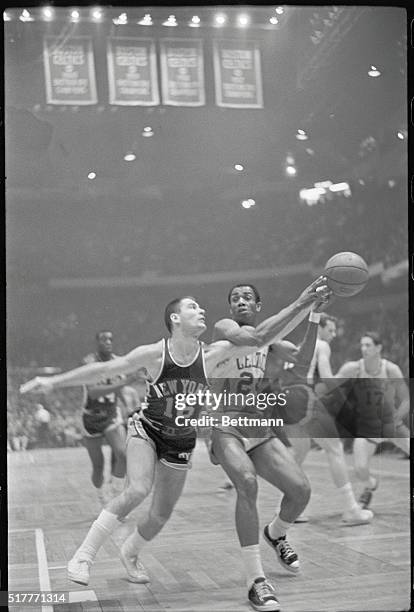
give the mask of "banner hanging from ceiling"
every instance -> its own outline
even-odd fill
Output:
[[[93,50],[91,37],[85,36],[74,37],[64,40],[60,37],[52,36],[45,36],[43,40],[43,56],[44,62],[47,104],[68,105],[91,105],[97,103],[97,94]]]
[[[260,50],[257,42],[253,41],[227,40],[214,40],[214,65],[216,104],[221,107],[242,108],[263,108],[263,97]]]
[[[204,69],[202,41],[197,39],[162,39],[160,43],[161,53],[161,76],[163,104],[177,106],[191,106],[195,107],[205,105]]]
[[[107,63],[108,69],[109,103],[114,105],[135,106],[151,106],[158,105],[160,101],[159,97],[155,43],[152,39],[125,37],[110,37],[107,42]]]

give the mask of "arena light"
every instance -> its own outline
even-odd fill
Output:
[[[274,16],[272,16],[269,20],[269,22],[273,25],[277,25],[279,22],[278,18]]]
[[[244,170],[244,166],[241,164],[235,164],[234,167],[235,170],[239,172],[242,172]]]
[[[227,16],[223,13],[219,13],[214,17],[214,21],[217,26],[223,26],[227,21]]]
[[[307,148],[305,149],[306,153],[307,153],[312,156],[314,155],[314,150],[311,148]]]
[[[8,11],[4,11],[3,14],[3,20],[6,21],[11,21],[11,17],[10,16],[7,12]]]
[[[154,134],[154,132],[152,128],[153,127],[147,126],[143,128],[142,136],[148,138],[153,136]]]
[[[276,6],[275,12],[280,15],[282,15],[284,12],[284,8],[282,6],[278,6],[277,8]]]
[[[103,15],[102,9],[98,8],[94,8],[91,13],[92,17],[92,19],[96,22],[102,21]]]
[[[400,140],[404,140],[407,136],[407,131],[405,130],[400,130],[397,132],[397,136]]]
[[[191,22],[190,20],[189,25],[191,27],[200,27],[200,24],[201,20],[199,16],[195,15],[191,18]]]
[[[286,164],[289,165],[294,165],[295,161],[294,157],[290,154],[288,154],[286,158]]]
[[[152,18],[150,14],[145,14],[143,18],[139,21],[138,22],[139,25],[148,26],[154,25],[153,24]]]
[[[291,177],[296,176],[297,172],[297,170],[294,166],[288,165],[285,169],[286,174]]]
[[[381,72],[373,65],[371,65],[369,72],[368,70],[368,75],[371,77],[377,77],[381,75]]]
[[[53,19],[54,13],[53,9],[50,7],[44,7],[42,10],[43,19],[47,21],[49,21]]]
[[[350,191],[350,189],[349,184],[345,182],[340,182],[342,183],[332,184],[329,186],[329,190],[332,192],[343,192]]]
[[[308,189],[301,189],[299,193],[300,199],[304,201],[309,206],[317,204],[322,196],[326,194],[326,190],[321,187],[315,187]]]
[[[255,206],[256,203],[254,199],[250,198],[246,199],[241,201],[241,205],[244,209],[248,209],[254,206]]]
[[[240,14],[237,18],[237,23],[239,27],[246,27],[249,25],[250,21],[250,19],[248,15],[246,14]]]
[[[19,17],[19,19],[23,22],[30,22],[34,21],[34,19],[31,15],[29,11],[27,9],[23,9],[21,14]]]
[[[177,21],[175,16],[173,15],[169,15],[168,19],[163,22],[162,24],[163,26],[172,27],[177,26]]]
[[[87,176],[89,180],[94,180],[96,177],[97,176],[95,172],[94,171],[90,171],[92,172],[89,172]]]
[[[128,162],[130,162],[135,161],[136,157],[135,153],[131,152],[127,152],[124,156],[124,158],[123,159]]]
[[[126,12],[122,13],[117,17],[112,20],[114,24],[115,25],[124,25],[128,23],[128,20]]]
[[[297,131],[296,138],[297,140],[304,141],[308,139],[307,133],[302,129],[298,129]]]
[[[73,9],[75,10],[72,10],[70,15],[71,17],[71,21],[74,22],[78,22],[80,18],[80,14],[78,10],[77,9]]]

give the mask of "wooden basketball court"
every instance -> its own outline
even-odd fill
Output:
[[[69,591],[70,603],[51,606],[11,606],[11,610],[54,612],[194,612],[249,611],[238,543],[234,525],[235,492],[219,489],[225,479],[224,472],[210,463],[204,444],[199,443],[184,492],[170,521],[164,530],[141,554],[152,581],[149,585],[135,585],[128,582],[118,556],[119,545],[131,531],[142,508],[135,511],[100,551],[91,572],[91,582],[86,588],[66,580],[66,564],[82,540],[100,509],[89,477],[90,465],[85,448],[45,449],[9,454],[9,590],[30,591],[38,590]],[[307,524],[296,525],[290,530],[289,540],[300,555],[302,572],[297,578],[286,574],[262,540],[264,567],[269,578],[276,585],[283,612],[362,611],[402,611],[410,608],[410,539],[409,462],[389,453],[373,457],[373,467],[382,480],[371,505],[376,517],[371,525],[348,527],[340,524],[341,509],[323,452],[312,450],[304,466],[312,484],[312,498],[307,510],[312,520]],[[280,493],[264,482],[260,481],[259,508],[262,528],[271,518],[280,501]]]

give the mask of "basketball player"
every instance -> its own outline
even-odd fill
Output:
[[[409,412],[410,399],[408,387],[398,365],[382,357],[382,342],[378,332],[368,331],[363,334],[360,340],[362,359],[344,364],[337,373],[335,377],[357,379],[353,387],[356,403],[356,412],[357,426],[353,449],[355,470],[357,476],[363,484],[364,488],[359,500],[363,507],[367,508],[371,502],[373,494],[378,485],[378,480],[370,473],[370,461],[376,450],[377,445],[385,440],[390,441],[408,455],[410,455],[409,430],[402,421]]]
[[[213,463],[220,464],[235,487],[237,496],[235,516],[236,529],[241,548],[241,555],[244,566],[249,601],[256,610],[279,610],[274,594],[274,588],[266,578],[262,565],[259,542],[259,524],[257,508],[257,474],[284,492],[280,512],[264,529],[264,538],[274,551],[279,562],[290,573],[297,574],[299,570],[298,556],[286,539],[287,530],[305,507],[310,497],[310,485],[305,475],[283,443],[270,428],[243,426],[224,426],[220,424],[212,427],[210,451]],[[227,340],[238,346],[249,344],[256,349],[244,357],[228,358],[225,363],[225,381],[219,381],[218,391],[248,395],[256,392],[263,377],[268,347],[260,348],[260,342],[255,329],[257,316],[262,306],[258,290],[252,284],[240,284],[231,288],[228,295],[231,317],[218,321],[214,329],[213,340]],[[229,406],[221,404],[218,411],[232,418],[241,416],[262,417],[266,405],[260,410],[253,406],[243,406],[235,401]],[[287,325],[285,335],[290,331]],[[276,343],[272,349],[278,350]]]
[[[311,448],[311,438],[325,451],[333,480],[340,496],[343,506],[342,522],[347,525],[358,525],[371,522],[373,515],[369,510],[362,509],[355,498],[350,479],[343,448],[334,420],[318,396],[317,390],[322,391],[324,383],[317,382],[321,379],[331,379],[333,375],[330,363],[331,350],[329,345],[336,335],[336,319],[328,314],[315,312],[312,316],[309,326],[297,358],[297,365],[282,371],[280,382],[282,390],[289,392],[285,413],[286,430],[297,461],[301,466]],[[296,522],[307,522],[306,517],[300,516]],[[293,418],[293,411],[299,412],[297,418]]]
[[[126,516],[153,491],[150,509],[121,548],[121,559],[125,566],[129,581],[140,583],[148,582],[149,578],[139,561],[138,556],[144,545],[160,531],[170,516],[182,492],[196,439],[195,427],[178,425],[175,420],[178,413],[176,406],[177,394],[207,390],[207,376],[220,377],[222,368],[220,364],[229,356],[248,354],[251,348],[238,347],[226,341],[219,341],[207,346],[202,345],[198,338],[205,330],[205,312],[192,297],[187,296],[171,301],[165,309],[165,321],[170,337],[149,345],[139,346],[126,355],[106,362],[89,364],[62,374],[49,377],[36,377],[21,387],[21,392],[45,392],[57,388],[97,382],[103,377],[131,373],[145,367],[149,384],[146,408],[142,415],[130,419],[127,446],[127,483],[122,494],[112,500],[92,525],[85,539],[68,565],[68,578],[85,586],[89,581],[89,569],[100,547],[120,524],[119,520]],[[324,283],[320,277],[313,283],[289,306],[261,323],[257,330],[259,339],[264,345],[284,333],[285,326],[292,320],[305,316],[318,296],[316,289]],[[190,406],[186,410],[186,416],[196,416],[201,406]]]
[[[117,495],[122,489],[126,466],[126,433],[122,426],[122,419],[120,411],[120,404],[124,401],[120,392],[123,386],[128,382],[126,377],[117,376],[91,386],[84,386],[84,392],[82,418],[84,432],[83,443],[87,450],[92,464],[92,481],[101,504],[105,506],[107,499],[106,491],[104,491],[104,456],[102,450],[102,443],[105,438],[111,449],[111,482],[112,496]],[[117,358],[113,351],[113,333],[108,330],[103,330],[96,333],[96,351],[83,358],[82,363],[105,362]]]

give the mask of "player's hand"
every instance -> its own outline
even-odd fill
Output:
[[[21,385],[19,390],[21,394],[32,393],[50,393],[53,389],[53,385],[52,381],[50,377],[36,377]]]
[[[331,289],[328,288],[327,292],[323,286],[318,292],[321,297],[313,303],[311,310],[314,312],[319,313],[323,312],[325,309],[335,301],[335,297]]]
[[[297,301],[301,307],[305,307],[311,304],[312,302],[319,301],[332,292],[327,285],[327,280],[325,276],[321,275],[306,288],[300,295]]]

